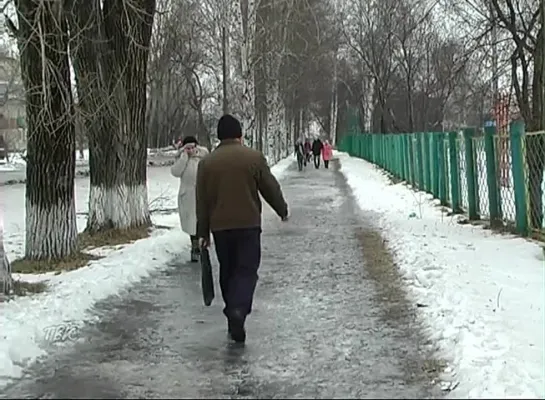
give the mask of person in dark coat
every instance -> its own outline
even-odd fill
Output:
[[[317,138],[313,141],[312,146],[312,151],[314,159],[314,164],[316,169],[318,169],[320,165],[320,159],[323,146],[323,144],[319,138]]]
[[[260,194],[284,222],[288,217],[288,207],[284,198],[280,185],[272,173],[263,154],[242,144],[242,129],[239,121],[231,115],[223,115],[218,122],[217,135],[220,142],[219,146],[198,164],[196,197],[197,207],[197,234],[201,246],[206,247],[210,244],[209,234],[213,234],[217,256],[220,266],[220,286],[225,305],[224,312],[228,322],[228,331],[232,339],[239,343],[246,340],[245,320],[251,312],[254,293],[258,277],[257,273],[261,257],[261,205]]]
[[[299,138],[295,144],[295,154],[297,159],[299,171],[303,170],[303,166],[306,166],[307,162],[306,159],[304,146],[301,140]]]
[[[2,160],[6,162],[9,162],[8,155],[8,151],[7,144],[3,136],[4,135],[0,135],[0,160]]]

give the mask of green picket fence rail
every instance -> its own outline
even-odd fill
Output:
[[[544,207],[545,203],[545,132],[527,133],[523,122],[515,121],[510,126],[509,135],[497,135],[494,127],[487,127],[482,130],[471,128],[450,132],[432,132],[397,134],[349,134],[344,137],[339,146],[340,150],[373,163],[413,187],[431,194],[444,206],[448,206],[456,213],[467,213],[469,220],[488,220],[494,228],[507,227],[523,236],[531,235],[540,239],[545,239]]]

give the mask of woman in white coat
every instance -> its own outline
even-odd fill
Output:
[[[171,166],[171,174],[175,177],[180,179],[180,184],[178,198],[178,208],[181,226],[182,230],[190,236],[191,242],[191,261],[194,262],[198,261],[199,252],[198,241],[196,234],[196,180],[198,163],[209,153],[205,147],[199,146],[195,137],[188,136],[183,139],[181,148],[179,151],[176,162]]]

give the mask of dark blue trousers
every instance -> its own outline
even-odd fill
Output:
[[[257,272],[261,261],[261,227],[256,228],[236,229],[213,232],[215,246],[220,268],[220,285],[224,302],[225,303],[224,314],[228,317],[234,309],[245,316],[251,313],[253,298],[258,278]]]

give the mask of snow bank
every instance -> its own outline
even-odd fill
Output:
[[[295,159],[293,156],[289,156],[281,160],[271,167],[271,172],[275,175],[277,179],[282,179],[285,175],[290,166],[294,163]]]
[[[186,248],[190,241],[177,230],[162,235],[138,241],[100,260],[91,262],[87,267],[53,276],[48,279],[49,290],[44,293],[18,299],[12,302],[0,305],[0,324],[2,328],[2,338],[0,342],[0,386],[6,384],[10,378],[17,378],[21,376],[23,369],[38,357],[45,354],[44,344],[46,328],[61,324],[80,325],[91,316],[88,312],[96,302],[118,293],[163,266],[175,256],[184,257],[179,251]]]
[[[545,398],[544,332],[545,289],[543,249],[538,245],[521,238],[499,235],[475,226],[457,224],[456,219],[441,212],[429,195],[412,191],[402,184],[392,185],[382,172],[370,163],[337,152],[342,165],[341,169],[361,208],[378,213],[378,217],[372,221],[383,231],[400,269],[404,273],[414,301],[427,306],[421,308],[429,335],[440,348],[439,356],[451,361],[451,367],[444,377],[455,389],[448,395],[453,398]]]

